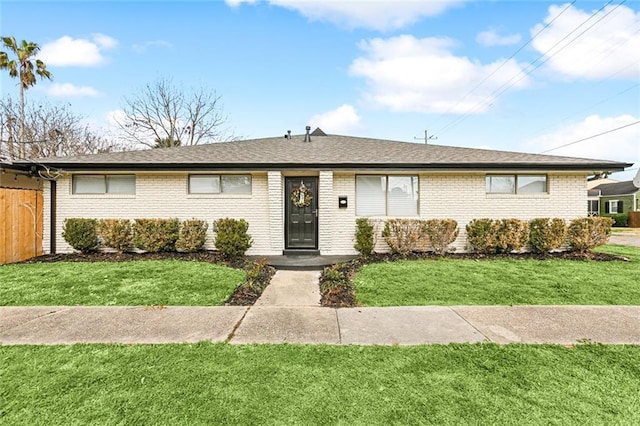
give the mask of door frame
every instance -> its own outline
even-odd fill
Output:
[[[314,176],[304,175],[302,176],[285,176],[284,179],[284,236],[284,249],[288,251],[291,250],[299,250],[303,251],[308,250],[318,250],[319,246],[319,201],[318,197],[319,191],[319,176]],[[291,203],[290,198],[291,195],[288,189],[288,181],[303,180],[315,180],[313,197],[315,205],[314,238],[315,243],[314,246],[302,247],[289,247],[289,219]]]

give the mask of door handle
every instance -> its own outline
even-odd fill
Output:
[[[312,212],[314,213],[316,218],[318,217],[318,209],[316,209]]]

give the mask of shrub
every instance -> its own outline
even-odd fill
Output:
[[[355,237],[356,241],[354,248],[364,256],[368,256],[372,254],[375,248],[374,235],[374,227],[370,220],[366,218],[357,218],[356,221],[356,233]]]
[[[502,253],[508,253],[522,249],[527,243],[529,239],[529,223],[523,220],[512,218],[495,221],[497,222],[496,251]]]
[[[628,225],[628,215],[624,213],[619,213],[615,214],[606,214],[602,216],[604,217],[608,217],[613,219],[614,220],[613,227],[627,227]]]
[[[204,220],[192,219],[184,221],[181,225],[178,239],[175,245],[178,250],[185,252],[195,252],[202,249],[206,241],[206,234],[208,227],[208,225]]]
[[[606,243],[611,232],[611,227],[614,221],[611,217],[588,217],[586,218],[580,218],[572,220],[567,230],[567,242],[571,249],[580,252],[584,252]]]
[[[437,254],[444,254],[449,250],[448,247],[459,235],[458,225],[456,221],[452,219],[431,219],[423,222],[423,230],[428,244]]]
[[[253,242],[248,232],[249,223],[243,219],[224,218],[214,222],[216,230],[215,246],[217,250],[225,256],[231,258],[238,258],[243,256],[248,249],[252,246]]]
[[[175,251],[175,244],[179,236],[180,225],[180,221],[174,217],[170,219],[135,219],[133,227],[133,242],[136,248],[150,252],[162,252]]]
[[[99,244],[97,229],[98,222],[96,219],[82,218],[68,218],[64,220],[62,236],[68,244],[76,250],[83,252],[95,251]]]
[[[488,218],[472,219],[465,227],[469,244],[473,250],[483,253],[495,253],[497,249],[497,239],[498,225],[496,221]]]
[[[123,252],[131,247],[133,241],[131,222],[127,219],[101,219],[98,224],[98,233],[104,245],[112,248],[119,252]]]
[[[564,220],[559,218],[537,218],[530,221],[529,226],[529,244],[532,251],[539,253],[546,253],[561,247],[565,239],[567,230],[566,224]]]
[[[420,220],[406,219],[391,219],[386,221],[382,233],[384,239],[390,248],[392,253],[397,253],[402,255],[406,255],[425,246],[426,246],[426,238],[424,234],[422,222]]]

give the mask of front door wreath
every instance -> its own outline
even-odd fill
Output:
[[[300,185],[293,189],[291,196],[291,200],[294,206],[300,208],[307,207],[311,204],[312,200],[312,194],[310,190],[305,186],[303,182],[301,182]]]

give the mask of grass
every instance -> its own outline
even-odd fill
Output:
[[[446,258],[371,264],[363,267],[354,280],[358,303],[368,306],[468,305],[640,305],[640,248],[609,245],[599,250],[631,258],[630,262],[612,261],[608,262],[553,259],[549,260],[517,259],[469,260]]]
[[[229,297],[237,285],[244,281],[245,275],[243,271],[204,262],[161,260],[155,261],[108,262],[65,262],[5,265],[0,267],[0,305],[7,306],[63,305],[194,305],[199,306],[220,305]]]
[[[489,344],[399,347],[256,345],[239,346],[202,343],[191,345],[97,345],[0,347],[0,423],[15,425],[132,424],[140,425],[165,424],[490,424],[640,424],[640,347],[626,346],[580,345],[576,347],[511,345],[503,346]]]

